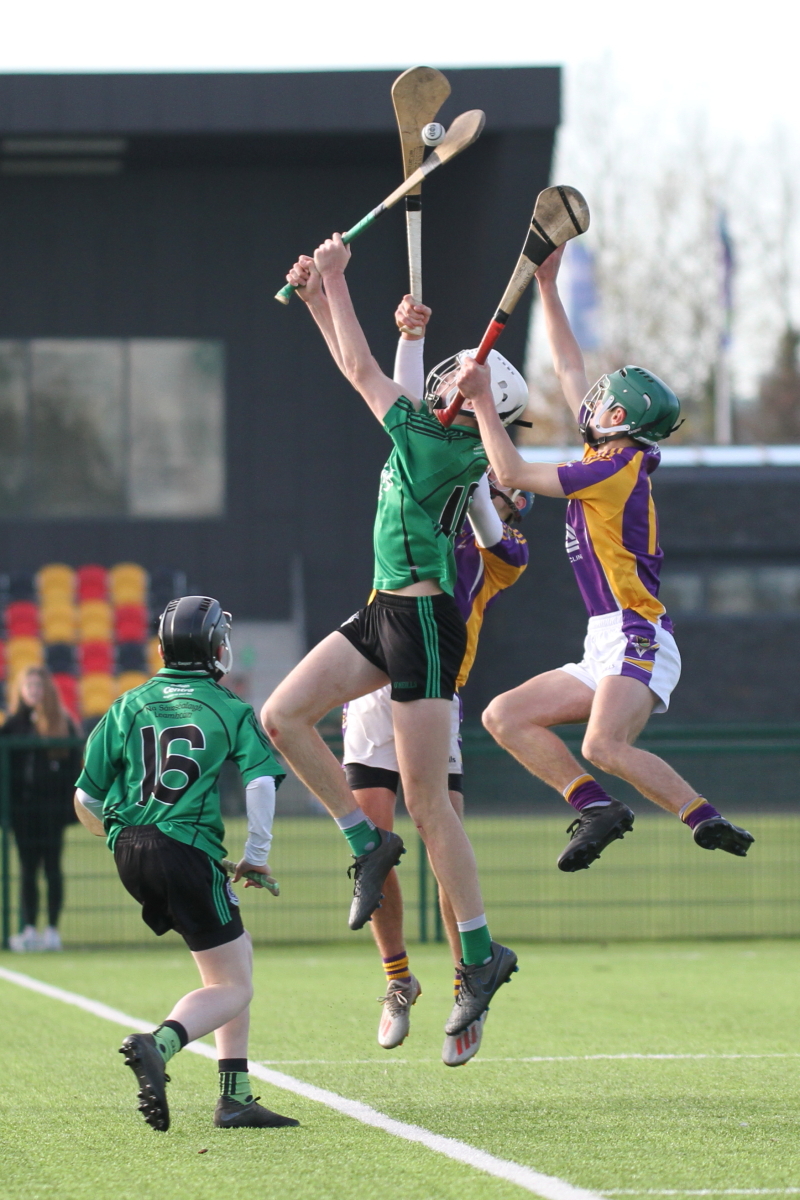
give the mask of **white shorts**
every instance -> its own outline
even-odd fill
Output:
[[[391,685],[386,686],[351,702],[346,706],[343,722],[344,747],[343,764],[357,763],[392,771],[399,771],[395,746],[392,714]],[[459,696],[454,694],[451,704],[451,729],[448,774],[459,775],[463,773],[460,737],[461,707]]]
[[[632,623],[630,614],[617,613],[590,617],[584,645],[584,655],[581,663],[568,663],[559,668],[595,690],[600,679],[608,676],[621,675],[638,679],[652,690],[657,699],[653,713],[667,712],[671,694],[679,681],[681,669],[681,657],[673,635],[658,622],[655,626],[644,620]],[[627,621],[626,629],[622,628],[624,615]]]

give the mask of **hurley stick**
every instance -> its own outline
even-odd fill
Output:
[[[392,96],[400,137],[405,179],[409,178],[421,166],[426,148],[422,138],[422,129],[434,120],[441,106],[451,93],[450,84],[442,73],[430,67],[419,66],[407,70],[397,78],[392,87]],[[422,207],[420,182],[405,199],[409,271],[409,292],[417,302],[422,300],[421,226]],[[424,329],[403,327],[402,331],[415,336],[423,336]]]
[[[477,362],[483,365],[523,293],[546,258],[564,242],[586,231],[589,227],[590,217],[588,206],[583,196],[576,189],[566,186],[553,186],[542,191],[537,198],[528,234],[521,254],[493,318],[486,330],[475,356]],[[447,408],[436,412],[441,424],[450,426],[464,403],[464,398],[459,392]]]
[[[413,191],[432,172],[459,154],[479,137],[485,122],[484,112],[471,109],[455,118],[443,140],[413,174],[353,227],[342,235],[343,243],[348,244],[372,225],[378,218]],[[287,305],[295,289],[290,283],[276,294],[275,299]]]

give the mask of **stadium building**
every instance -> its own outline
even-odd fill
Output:
[[[305,314],[271,299],[296,254],[361,217],[398,183],[401,163],[389,91],[394,72],[305,74],[9,76],[0,79],[0,451],[0,570],[13,577],[49,564],[138,563],[149,572],[183,571],[193,588],[219,596],[238,619],[241,667],[256,701],[301,652],[361,604],[370,587],[372,517],[379,469],[388,449],[385,435],[334,368]],[[738,465],[731,462],[661,469],[655,484],[667,561],[665,584],[685,658],[685,675],[666,722],[796,720],[800,684],[780,669],[800,622],[800,539],[790,515],[800,497],[800,466]],[[486,110],[487,127],[479,143],[425,186],[425,298],[435,309],[427,363],[477,341],[515,261],[536,193],[549,182],[560,99],[557,67],[448,71],[453,90],[441,119],[475,106]],[[466,699],[471,718],[496,691],[578,655],[585,619],[563,548],[563,504],[540,498],[526,526],[533,549],[532,566],[488,622]],[[396,344],[392,312],[407,283],[401,206],[357,244],[349,279],[372,346],[388,370]],[[504,335],[503,352],[519,364],[524,359],[529,293]]]

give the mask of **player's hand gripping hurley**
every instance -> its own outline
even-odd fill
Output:
[[[443,140],[421,165],[394,191],[381,203],[341,237],[346,245],[371,226],[378,218],[405,197],[411,195],[427,176],[463,151],[479,137],[485,122],[484,113],[480,110],[470,110],[455,118]],[[275,299],[287,305],[295,289],[290,283],[276,294]]]
[[[280,890],[278,882],[270,875],[255,871],[247,871],[242,874],[240,878],[246,879],[254,883],[263,889],[268,891],[275,896],[279,896]],[[228,859],[223,859],[220,865],[226,870],[235,875],[237,868],[237,864]]]
[[[524,291],[545,259],[563,243],[588,230],[590,219],[588,205],[580,192],[569,186],[553,186],[542,191],[537,198],[528,234],[520,256],[499,305],[474,357],[479,364],[484,364]],[[443,426],[450,426],[464,403],[464,398],[459,392],[447,408],[435,412]]]
[[[405,179],[411,177],[422,165],[426,145],[422,135],[423,129],[434,121],[441,106],[451,93],[450,85],[444,75],[436,69],[424,66],[417,66],[406,71],[397,78],[392,87],[392,98],[400,136]],[[421,187],[421,182],[405,198],[409,272],[409,292],[418,303],[422,300],[421,220],[422,216]],[[417,337],[424,335],[424,328],[404,327],[400,330]]]

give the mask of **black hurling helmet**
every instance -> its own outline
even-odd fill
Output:
[[[208,671],[217,681],[232,668],[232,654],[229,638],[231,626],[231,615],[223,610],[217,600],[202,596],[187,596],[170,601],[160,618],[158,634],[166,666],[181,670]]]

